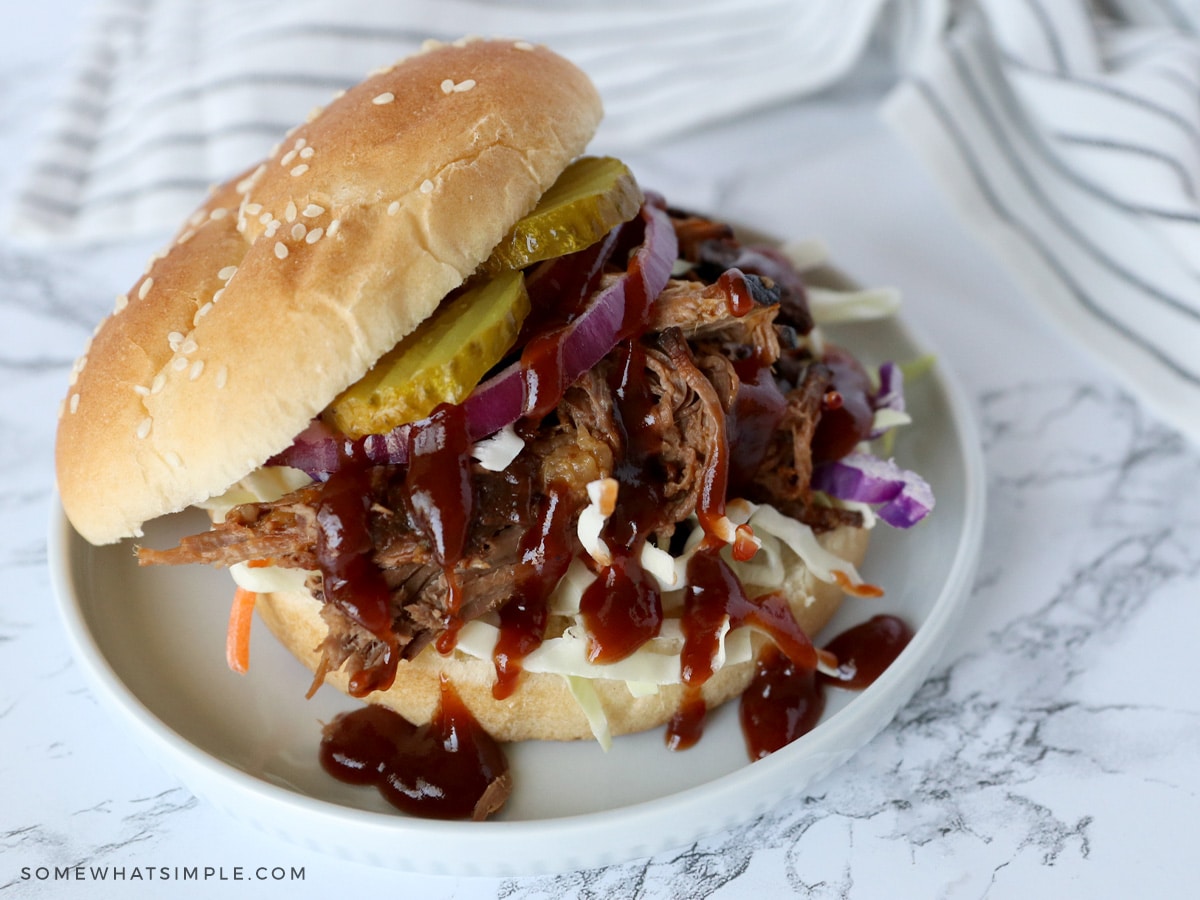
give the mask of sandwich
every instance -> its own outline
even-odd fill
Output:
[[[474,40],[429,46],[344,93],[288,134],[264,162],[217,187],[116,305],[75,367],[59,421],[56,459],[61,503],[78,533],[95,545],[142,537],[145,522],[195,505],[210,510],[213,527],[167,548],[136,547],[142,565],[210,564],[228,568],[237,584],[229,652],[232,666],[243,670],[250,609],[314,675],[311,690],[327,683],[420,725],[436,718],[450,684],[472,719],[496,741],[600,739],[667,724],[670,744],[681,749],[698,738],[705,711],[745,692],[763,646],[776,646],[797,666],[837,673],[840,663],[812,643],[845,596],[879,594],[859,573],[874,520],[911,526],[933,507],[926,483],[868,450],[882,430],[905,420],[898,367],[869,369],[815,328],[803,275],[777,248],[744,245],[726,223],[671,207],[614,158],[583,155],[603,112],[588,77],[559,55],[520,41]]]

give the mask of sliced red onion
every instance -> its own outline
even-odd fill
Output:
[[[667,284],[678,251],[674,228],[665,210],[649,196],[640,213],[646,231],[642,245],[632,254],[627,272],[607,288],[594,294],[586,309],[561,331],[561,363],[564,387],[571,384],[606,356],[619,341],[630,336],[645,323],[629,313],[628,304],[644,302],[648,307]],[[388,433],[368,435],[353,442],[312,426],[299,436],[294,444],[269,462],[300,468],[315,477],[336,470],[342,458],[364,459],[373,463],[406,464],[409,430],[421,426],[423,421],[404,424]],[[517,421],[527,410],[526,373],[519,361],[477,386],[464,403],[471,440],[480,440]]]
[[[838,499],[883,505],[876,511],[880,518],[897,528],[909,528],[925,517],[933,508],[935,500],[929,484],[917,474],[900,468],[891,460],[883,460],[866,453],[855,452],[841,459],[821,464],[813,473],[812,486]]]

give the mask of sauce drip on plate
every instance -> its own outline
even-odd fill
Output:
[[[877,615],[866,622],[841,633],[826,644],[825,650],[836,655],[845,672],[854,671],[850,678],[835,678],[819,672],[813,667],[797,666],[774,645],[764,648],[757,661],[754,678],[740,700],[740,719],[750,759],[761,759],[811,731],[817,725],[825,706],[824,686],[829,685],[855,690],[865,689],[896,659],[912,637],[913,631],[903,620],[891,615]]]
[[[417,727],[389,709],[373,705],[340,715],[325,728],[320,748],[320,762],[326,772],[345,783],[376,786],[387,802],[406,812],[423,817],[445,819],[483,819],[503,806],[511,787],[507,758],[499,745],[478,724],[448,680],[443,677],[440,687],[440,702],[431,723]]]

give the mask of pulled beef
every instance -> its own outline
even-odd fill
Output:
[[[801,284],[769,253],[747,250],[736,243],[726,225],[677,213],[674,219],[683,258],[695,264],[692,274],[672,281],[657,299],[639,354],[654,402],[638,426],[657,450],[652,461],[658,508],[651,528],[658,546],[669,546],[677,525],[695,512],[712,453],[727,441],[736,442],[744,377],[773,392],[779,387],[779,420],[754,450],[752,471],[738,474],[737,490],[750,500],[770,503],[820,531],[861,520],[859,515],[814,504],[810,485],[813,463],[811,445],[833,375],[793,341],[812,326]],[[503,473],[472,466],[473,511],[465,549],[452,574],[462,593],[457,618],[464,623],[496,612],[517,593],[522,536],[533,522],[541,497],[561,494],[576,513],[587,505],[587,484],[612,474],[626,454],[626,430],[613,395],[614,371],[622,357],[616,350],[569,388],[555,410],[538,423],[521,423],[526,448]],[[374,549],[371,560],[382,571],[391,595],[392,631],[402,656],[411,658],[446,628],[451,614],[448,576],[414,523],[402,468],[380,465],[371,470],[372,495],[367,521]],[[139,549],[140,564],[205,563],[222,566],[258,559],[277,566],[319,570],[316,547],[322,484],[309,485],[274,502],[239,505],[209,532],[185,538],[170,550]],[[347,665],[353,671],[374,670],[393,648],[329,603],[321,611],[329,630],[318,675]],[[735,316],[728,285],[716,284],[716,276],[733,264],[744,270],[753,306]],[[320,575],[309,580],[314,595],[321,595]]]
[[[715,282],[727,269],[735,268],[765,280],[779,291],[778,301],[780,308],[778,323],[805,335],[812,330],[814,324],[802,278],[788,260],[773,246],[747,246],[737,240],[731,227],[695,214],[673,209],[670,213],[678,242],[680,258],[694,265],[694,276],[707,283]]]
[[[319,497],[320,485],[312,485],[296,491],[274,502],[245,504],[232,509],[222,522],[209,531],[183,538],[177,547],[164,550],[138,548],[138,560],[141,565],[170,565],[200,563],[228,567],[239,562],[259,560],[284,567],[316,569],[316,507]]]
[[[727,287],[717,284],[707,285],[698,281],[672,280],[659,296],[652,311],[650,327],[653,332],[663,332],[671,328],[679,328],[690,342],[723,348],[726,355],[752,354],[771,364],[780,354],[779,336],[775,323],[778,313],[778,291],[764,287],[762,281],[748,276],[746,284],[759,286],[751,291],[755,306],[739,317],[733,313]]]

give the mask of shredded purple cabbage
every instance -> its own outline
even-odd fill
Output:
[[[877,411],[885,409],[902,413],[906,412],[906,406],[904,392],[904,376],[901,368],[893,362],[889,361],[879,365],[879,389],[870,399],[872,410]],[[874,440],[881,436],[889,429],[884,428],[873,430],[869,436],[869,440]]]
[[[891,460],[883,460],[866,453],[855,452],[839,460],[824,463],[814,470],[812,482],[813,487],[839,499],[880,505],[877,511],[879,517],[894,527],[908,528],[924,518],[933,508],[935,500],[929,484],[919,475],[911,471],[902,469]]]

